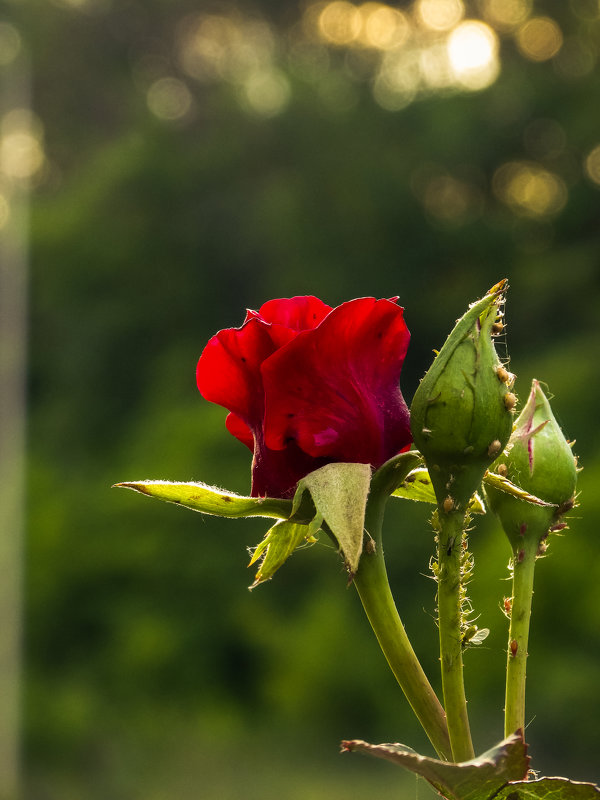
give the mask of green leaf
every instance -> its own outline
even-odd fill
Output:
[[[115,483],[116,488],[127,488],[164,501],[174,503],[202,513],[230,518],[261,517],[288,519],[292,513],[292,501],[278,498],[258,498],[242,496],[198,482],[181,483],[148,480],[136,482]]]
[[[304,543],[312,544],[316,541],[315,536],[320,527],[321,517],[316,517],[309,525],[285,521],[279,521],[268,531],[264,539],[253,551],[249,566],[253,565],[262,557],[261,562],[251,589],[263,582],[271,578],[274,574],[293,552],[298,547]]]
[[[301,507],[305,493],[309,492],[316,510],[316,518],[324,521],[336,540],[350,574],[355,574],[362,551],[366,503],[371,479],[371,469],[368,464],[350,463],[331,463],[312,472],[299,481],[293,504],[293,514]]]
[[[437,503],[435,492],[428,471],[424,466],[411,471],[405,479],[392,494],[393,497],[410,500],[429,503],[436,505]],[[485,514],[485,507],[479,495],[476,492],[471,499],[468,510],[472,513]]]
[[[410,472],[402,484],[393,492],[392,496],[410,500],[435,504],[437,503],[434,491],[427,468],[421,467]]]
[[[495,796],[493,800],[597,800],[600,795],[600,787],[594,784],[574,781],[558,777],[552,777],[520,782],[511,783]]]
[[[529,763],[526,743],[516,734],[509,737],[492,749],[477,758],[457,764],[441,761],[420,755],[400,744],[390,744],[372,745],[359,740],[341,742],[344,751],[356,751],[391,761],[423,777],[447,800],[491,800],[497,798],[497,793],[511,781],[521,781],[527,774]],[[509,800],[509,794],[503,800]]]

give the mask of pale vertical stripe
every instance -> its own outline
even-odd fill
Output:
[[[0,232],[0,800],[14,800],[20,795],[20,723],[23,554],[25,506],[25,411],[27,300],[27,186],[3,180],[0,189],[10,204],[10,217]],[[22,53],[12,64],[3,66],[0,75],[0,112],[2,116],[13,108],[27,108],[29,104],[29,70],[26,58]]]

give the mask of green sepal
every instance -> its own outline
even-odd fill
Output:
[[[458,763],[446,762],[420,755],[400,744],[390,744],[372,745],[359,740],[347,741],[342,742],[342,750],[360,752],[393,762],[426,779],[440,795],[448,800],[489,800],[496,797],[498,792],[514,781],[522,781],[526,777],[529,767],[529,758],[527,754],[527,746],[520,735],[515,734],[500,742],[496,747],[469,761]]]
[[[284,520],[277,522],[267,533],[265,537],[253,551],[249,566],[253,565],[262,557],[261,562],[251,589],[272,577],[279,568],[298,547],[303,544],[312,544],[316,542],[315,537],[319,530],[322,522],[321,517],[317,517],[308,525]]]
[[[435,492],[428,470],[424,467],[420,467],[411,471],[400,485],[393,492],[391,496],[403,499],[432,504],[437,504]],[[469,503],[468,510],[472,513],[485,514],[485,507],[481,498],[477,492],[472,497]]]
[[[180,483],[156,480],[116,483],[115,488],[128,488],[154,498],[179,505],[201,513],[229,518],[260,517],[287,519],[292,515],[292,501],[278,498],[259,498],[242,496],[199,482]]]
[[[325,524],[335,539],[350,575],[353,576],[356,572],[362,551],[365,520],[366,503],[371,481],[371,469],[368,464],[352,463],[330,463],[310,473],[299,481],[293,501],[292,517],[302,509],[306,501],[305,494],[309,493],[315,508],[315,517]]]
[[[542,507],[554,508],[558,508],[558,505],[547,502],[529,493],[524,489],[513,483],[507,478],[489,470],[484,477],[483,484],[485,489],[492,488],[509,495],[512,497],[530,504]]]

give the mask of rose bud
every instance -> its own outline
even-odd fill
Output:
[[[471,306],[467,312],[457,323],[416,391],[411,408],[411,427],[415,445],[424,456],[441,510],[445,513],[458,510],[464,511],[471,497],[478,487],[487,467],[494,461],[509,439],[513,419],[511,411],[516,401],[510,390],[511,376],[501,365],[494,346],[493,336],[499,329],[497,322],[505,281],[501,281],[481,300]]]
[[[252,496],[291,497],[299,479],[330,462],[366,463],[376,468],[411,444],[408,410],[400,390],[399,379],[410,336],[396,299],[357,298],[333,309],[313,296],[270,300],[257,311],[248,311],[243,326],[220,331],[208,342],[197,365],[197,381],[200,392],[207,399],[230,410],[226,423],[228,430],[252,450]]]
[[[505,452],[497,459],[485,484],[486,498],[490,507],[498,516],[515,552],[519,552],[525,538],[532,536],[537,537],[537,544],[545,538],[549,530],[565,527],[560,521],[561,515],[573,507],[577,476],[576,459],[553,414],[549,403],[537,380],[533,380],[528,401],[517,419]]]

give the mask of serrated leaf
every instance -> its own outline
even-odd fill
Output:
[[[299,481],[293,504],[293,514],[300,508],[306,491],[310,494],[316,510],[316,517],[325,522],[336,540],[351,576],[356,572],[362,551],[365,513],[371,478],[371,469],[368,464],[352,463],[330,463],[310,473]]]
[[[527,747],[520,736],[515,734],[502,741],[495,747],[475,759],[457,764],[441,761],[420,755],[400,744],[390,744],[372,745],[359,740],[341,742],[343,750],[360,752],[391,761],[425,778],[436,790],[440,795],[448,800],[491,800],[496,798],[499,791],[511,781],[521,780],[526,776],[529,766]]]
[[[597,800],[600,795],[600,787],[594,784],[574,781],[558,777],[550,777],[527,781],[513,782],[504,788],[495,796],[493,800]]]
[[[263,540],[253,551],[249,566],[251,566],[263,557],[251,588],[271,578],[278,569],[297,548],[304,543],[313,543],[317,540],[314,538],[320,527],[321,521],[320,517],[316,517],[309,525],[285,521],[277,522],[267,533]]]
[[[154,498],[183,506],[192,510],[207,514],[231,518],[255,517],[254,516],[271,518],[288,519],[292,512],[292,501],[278,498],[259,498],[242,496],[199,482],[178,483],[165,481],[147,480],[135,482],[127,482],[115,484],[116,488],[128,488]]]
[[[436,495],[428,471],[425,467],[420,467],[411,471],[402,483],[392,494],[393,497],[437,505]],[[472,513],[484,514],[485,510],[484,503],[476,492],[471,499],[468,510]]]

